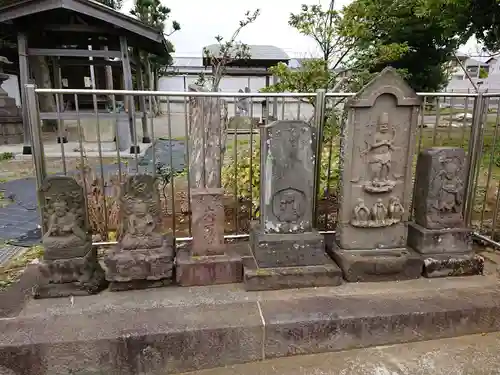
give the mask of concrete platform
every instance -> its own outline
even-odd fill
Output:
[[[327,353],[283,358],[221,368],[185,373],[183,375],[488,375],[499,374],[500,355],[498,349],[500,342],[500,333],[479,335],[471,335],[454,338],[388,346],[384,346],[331,353]]]
[[[450,337],[478,333],[500,331],[500,290],[497,283],[496,270],[494,266],[489,276],[479,276],[364,284],[356,283],[338,286],[258,292],[246,292],[242,284],[201,287],[169,287],[157,289],[116,293],[106,292],[92,296],[43,300],[29,300],[17,316],[0,319],[0,370],[11,369],[16,374],[44,375],[75,374],[142,374],[159,375],[205,369],[301,354],[309,354]]]

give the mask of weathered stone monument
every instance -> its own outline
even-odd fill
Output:
[[[347,103],[348,117],[341,143],[341,199],[335,243],[332,250],[332,254],[344,273],[344,278],[349,281],[376,281],[409,279],[421,277],[423,263],[419,255],[406,247],[408,213],[411,200],[411,165],[414,152],[415,137],[420,99],[416,94],[392,68],[386,68],[369,83]]]
[[[315,156],[315,129],[304,121],[276,121],[264,127],[261,134],[260,222],[252,224],[250,243],[254,257],[245,259],[244,277],[247,290],[256,290],[337,285],[341,282],[341,271],[325,253],[323,236],[314,230],[312,218],[313,207]]]
[[[165,286],[172,283],[174,258],[174,243],[172,235],[164,235],[160,229],[161,217],[160,201],[157,184],[152,175],[135,175],[129,177],[122,186],[120,211],[122,228],[120,238],[116,247],[106,255],[104,262],[106,266],[106,278],[110,283],[110,290],[115,291]]]
[[[418,157],[415,188],[415,221],[408,225],[408,245],[419,253],[423,254],[424,260],[424,276],[429,277],[474,275],[483,273],[484,259],[472,251],[471,229],[466,227],[463,215],[464,191],[466,177],[465,160],[465,151],[460,148],[451,148],[437,147],[422,151]]]
[[[6,58],[0,55],[0,144],[15,144],[22,143],[24,138],[21,110],[17,106],[14,98],[9,97],[6,91],[1,88],[1,86],[9,77],[9,75],[3,72],[3,64],[13,64]]]
[[[221,186],[221,169],[226,140],[227,114],[227,107],[224,100],[212,97],[195,97],[191,99],[190,110],[191,121],[190,138],[190,170],[192,222],[193,241],[188,248],[179,249],[176,259],[176,280],[179,285],[184,286],[219,284],[238,282],[242,281],[243,273],[241,256],[234,251],[234,246],[224,244],[224,221],[225,217],[223,200],[224,196],[224,190]],[[190,91],[204,92],[204,90],[197,86],[189,86]]]
[[[98,262],[97,255],[97,250],[93,248],[90,233],[83,189],[74,178],[63,176],[50,176],[45,179],[38,193],[43,217],[43,234],[44,257],[39,266],[42,281],[34,288],[34,298],[62,297],[72,295],[79,295],[94,294],[105,288],[106,284],[103,271]]]

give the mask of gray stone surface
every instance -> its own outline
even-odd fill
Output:
[[[189,113],[191,119],[190,123],[189,136],[190,147],[189,148],[190,155],[189,162],[191,188],[201,188],[206,187],[213,188],[217,188],[221,186],[221,168],[225,149],[226,131],[228,119],[227,103],[222,98],[206,97],[192,97],[190,100]],[[198,92],[202,92],[207,91],[202,87],[194,85],[189,85],[189,91]]]
[[[191,256],[188,248],[178,250],[176,256],[176,280],[178,285],[185,286],[197,286],[236,283],[242,282],[243,278],[243,270],[242,257],[235,248],[241,246],[240,244],[226,245],[224,254],[213,255]]]
[[[283,358],[213,369],[197,371],[184,375],[333,375],[496,375],[500,373],[498,366],[500,356],[497,349],[500,344],[500,333],[491,333],[486,335],[471,335],[452,338],[369,348]]]
[[[477,274],[482,274],[484,261],[481,256],[476,256],[472,250],[472,232],[470,228],[466,228],[463,216],[464,192],[466,175],[465,164],[466,158],[464,149],[458,148],[437,147],[422,151],[418,156],[415,187],[415,222],[408,225],[408,245],[423,255],[424,263],[424,277],[463,276]]]
[[[255,261],[255,269],[245,270],[245,281],[248,290],[256,290],[260,285],[264,290],[279,287],[303,287],[320,285],[338,285],[336,274],[328,271],[333,268],[332,261],[326,256],[323,236],[313,229],[312,222],[315,159],[314,149],[316,141],[314,128],[303,121],[294,121],[285,120],[272,122],[261,129],[261,139],[260,222],[251,224],[250,243]],[[323,279],[332,276],[329,284]],[[310,266],[325,266],[308,269],[304,268]],[[285,269],[288,267],[302,267],[299,269]],[[297,282],[302,273],[303,279]],[[267,276],[272,272],[272,277]],[[318,281],[321,276],[322,282]],[[262,280],[257,279],[261,276]]]
[[[111,282],[116,283],[124,282],[129,284],[124,289],[128,289],[130,285],[134,285],[133,281],[142,280],[152,281],[151,286],[158,285],[157,281],[165,279],[171,280],[173,276],[174,242],[172,235],[162,235],[160,225],[161,221],[160,202],[158,190],[155,179],[150,175],[136,175],[127,178],[121,190],[121,197],[120,214],[122,233],[117,244],[114,249],[106,254],[104,261],[106,268],[106,279]],[[119,286],[114,286],[113,290],[119,290]]]
[[[154,290],[113,293],[104,292],[106,296],[75,297],[73,301],[30,301],[24,313],[14,318],[0,320],[0,365],[22,374],[58,375],[72,373],[101,374],[145,374],[160,375],[299,354],[308,354],[378,345],[424,340],[500,330],[500,293],[495,276],[453,280],[441,279],[379,284],[348,284],[333,288],[324,288],[246,293],[234,285],[191,288],[167,288]]]
[[[312,230],[312,203],[314,179],[314,169],[315,161],[314,157],[315,133],[314,128],[303,121],[276,121],[263,127],[261,138],[261,200],[260,209],[262,230],[266,233],[304,233]]]
[[[60,297],[77,294],[88,294],[97,293],[105,287],[104,273],[97,260],[97,249],[92,249],[90,231],[83,189],[73,177],[59,176],[49,176],[43,182],[39,191],[43,221],[44,235],[42,241],[44,248],[44,257],[38,267],[42,277],[34,292],[36,298]]]
[[[415,187],[416,203],[414,209],[416,224],[428,229],[462,228],[465,226],[462,212],[464,200],[464,192],[466,177],[465,161],[466,156],[463,148],[433,147],[420,152],[417,163]]]
[[[413,157],[420,99],[410,87],[396,72],[394,68],[386,68],[371,81],[345,105],[348,110],[348,122],[344,128],[341,140],[341,196],[336,235],[337,247],[342,251],[337,254],[337,258],[341,258],[344,253],[350,257],[355,255],[355,251],[363,251],[363,262],[369,262],[369,254],[374,256],[374,267],[366,269],[384,269],[384,274],[380,277],[385,280],[390,272],[379,263],[385,257],[378,257],[376,252],[406,251],[406,224],[408,220],[411,197],[411,163]],[[396,266],[395,274],[401,274],[400,263],[391,261],[391,257],[386,257],[389,264]],[[342,264],[350,264],[351,260],[346,259]],[[372,273],[369,278],[374,278]]]

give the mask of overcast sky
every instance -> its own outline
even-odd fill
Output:
[[[173,34],[170,38],[174,45],[178,56],[194,56],[199,57],[204,46],[215,43],[214,36],[219,35],[228,39],[238,26],[239,20],[243,19],[246,11],[260,9],[261,13],[257,21],[247,27],[241,32],[239,40],[247,44],[264,44],[273,45],[281,48],[291,56],[296,57],[308,57],[317,53],[317,47],[311,39],[300,34],[287,24],[291,12],[298,13],[303,3],[311,4],[320,3],[326,8],[331,0],[251,0],[247,1],[235,0],[167,0],[163,3],[171,9],[172,20],[178,21],[182,29]],[[122,10],[128,14],[134,0],[124,0],[124,6]],[[474,43],[469,43],[466,47],[460,49],[465,52],[474,53]],[[336,0],[336,8],[339,9],[352,0]]]

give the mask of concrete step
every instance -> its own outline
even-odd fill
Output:
[[[455,338],[368,348],[337,352],[283,358],[221,368],[185,373],[183,375],[468,375],[487,375],[500,374],[499,364],[500,356],[498,349],[500,342],[500,333],[463,336]]]
[[[335,287],[259,292],[246,292],[241,284],[188,288],[174,287],[116,293],[106,292],[92,296],[28,301],[18,316],[0,319],[0,365],[19,374],[41,375],[78,374],[163,375],[303,354],[310,354],[442,338],[478,333],[500,331],[500,293],[496,274],[458,278],[426,279],[398,282],[347,284]]]

